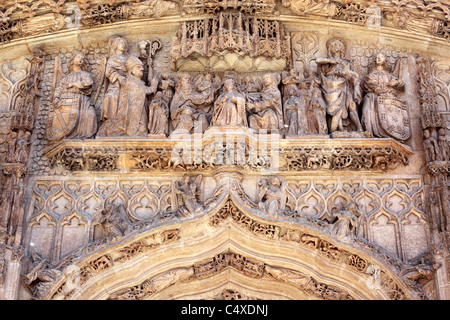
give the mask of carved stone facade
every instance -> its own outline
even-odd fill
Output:
[[[303,0],[215,1],[201,0],[91,1],[11,0],[0,6],[0,299],[9,299],[307,299],[346,300],[377,299],[450,299],[449,207],[450,105],[449,6],[443,1],[408,0],[379,2]]]

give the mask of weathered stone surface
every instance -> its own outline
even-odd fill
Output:
[[[450,108],[449,6],[443,1],[411,0],[385,2],[300,0],[222,1],[194,0],[172,1],[6,1],[0,8],[0,298],[5,299],[223,299],[449,299],[449,204]]]

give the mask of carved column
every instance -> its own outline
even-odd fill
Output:
[[[450,256],[448,238],[450,228],[449,188],[448,190],[450,168],[449,155],[444,151],[445,147],[439,143],[439,137],[445,130],[443,122],[439,110],[437,98],[436,85],[430,59],[421,57],[417,61],[422,117],[422,127],[424,135],[424,142],[427,172],[426,180],[427,184],[425,188],[427,196],[426,204],[429,214],[432,238],[434,248],[433,257],[436,263],[442,265],[436,272],[436,286],[438,290],[437,294],[439,299],[446,300],[450,299],[450,289],[448,286],[449,281],[447,272],[450,268],[448,261]]]
[[[45,52],[36,49],[30,62],[30,69],[15,105],[12,110],[16,112],[12,118],[10,126],[11,138],[8,144],[8,152],[4,163],[0,163],[0,167],[5,177],[5,182],[2,189],[0,207],[0,244],[2,248],[0,252],[3,256],[0,261],[0,299],[14,300],[18,298],[18,292],[20,281],[20,275],[23,255],[22,238],[22,227],[25,209],[25,193],[28,180],[28,161],[30,153],[31,139],[36,111],[38,107],[40,98],[40,82],[42,78],[42,69]]]

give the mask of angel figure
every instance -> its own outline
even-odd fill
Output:
[[[53,114],[49,119],[49,123],[47,129],[47,136],[50,141],[60,140],[64,138],[79,139],[91,138],[97,131],[97,118],[95,109],[89,96],[92,91],[93,79],[91,75],[88,71],[88,63],[85,55],[79,51],[74,51],[71,58],[68,62],[69,75],[63,76],[61,61],[58,57],[55,61],[55,71],[53,105],[54,109]]]
[[[200,192],[200,185],[202,181],[202,175],[198,175],[192,182],[190,175],[184,175],[180,181],[175,181],[175,192],[177,196],[178,207],[181,213],[185,216],[192,216],[198,213],[202,210],[202,206],[199,202]]]
[[[97,225],[94,228],[94,240],[106,239],[108,241],[114,241],[122,236],[126,235],[132,231],[132,223],[125,210],[124,206],[121,204],[118,205],[110,203],[112,204],[106,204],[104,209],[93,219],[93,225]]]
[[[399,130],[403,131],[409,122],[409,119],[403,119],[408,116],[403,114],[402,101],[397,98],[397,91],[404,85],[401,79],[402,67],[402,60],[400,57],[392,74],[387,65],[386,56],[380,52],[375,59],[375,67],[368,74],[364,82],[364,87],[367,93],[363,99],[362,116],[362,123],[366,130],[372,133],[374,137],[385,138],[393,136],[396,137]],[[397,121],[402,128],[394,129]],[[397,117],[397,112],[394,113],[395,109],[400,112]],[[394,115],[396,120],[392,119]]]
[[[106,85],[106,91],[102,106],[101,119],[102,121],[118,119],[117,118],[120,90],[122,84],[125,80],[127,71],[125,63],[128,58],[126,54],[128,47],[128,42],[123,38],[119,36],[112,36],[109,41],[110,51],[108,59],[103,61],[104,66],[103,67],[104,71],[101,83]],[[97,89],[100,90],[102,85]],[[96,97],[97,99],[98,94],[97,92]]]
[[[283,184],[277,177],[272,177],[268,179],[264,179],[259,185],[258,204],[259,209],[265,212],[269,217],[274,218],[278,218],[279,213],[281,213],[285,208],[286,199],[286,195]]]
[[[350,203],[346,205],[345,204],[344,208],[334,213],[333,215],[336,219],[330,227],[330,231],[338,238],[344,240],[350,239],[361,235],[362,224],[361,221],[363,216],[361,212],[357,208],[356,203]]]

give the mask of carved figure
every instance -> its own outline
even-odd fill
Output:
[[[268,130],[269,132],[282,130],[283,126],[283,119],[281,93],[278,88],[279,76],[274,74],[265,74],[263,77],[263,83],[264,87],[258,96],[246,96],[249,99],[247,108],[252,113],[249,117],[249,127],[255,130]]]
[[[194,87],[190,75],[186,74],[181,74],[175,88],[175,93],[171,102],[170,109],[171,118],[173,127],[176,132],[191,133],[194,128],[194,132],[202,132],[207,128],[208,124],[207,115],[199,110],[198,111],[198,106],[205,104],[206,100],[211,99],[210,92],[206,86],[203,87],[204,91],[202,92],[197,92]]]
[[[114,36],[109,39],[110,53],[105,67],[106,85],[107,87],[102,106],[101,121],[114,120],[118,118],[119,98],[121,85],[125,81],[127,70],[125,66],[125,63],[128,57],[125,53],[128,51],[128,45],[127,40],[119,36]]]
[[[308,123],[308,131],[310,134],[327,135],[328,131],[326,119],[326,105],[324,99],[323,101],[322,92],[320,88],[320,80],[313,74],[308,80],[310,84],[308,95],[310,98],[308,101],[307,115]]]
[[[89,96],[92,91],[93,80],[90,73],[87,72],[88,64],[86,57],[82,52],[74,51],[71,58],[68,63],[69,74],[61,78],[60,80],[56,79],[60,74],[55,71],[55,84],[57,83],[54,93],[53,101],[54,111],[47,128],[47,133],[48,139],[52,141],[65,138],[80,139],[91,138],[97,131],[97,119],[95,109]],[[55,61],[55,68],[60,68],[61,61],[59,60]]]
[[[245,99],[244,95],[239,92],[236,87],[235,81],[232,79],[225,79],[223,87],[223,92],[218,98],[214,104],[214,112],[211,121],[211,126],[242,126],[247,127],[247,120],[245,106]]]
[[[127,70],[127,77],[122,80],[119,97],[119,101],[116,119],[106,120],[101,127],[98,136],[117,136],[140,137],[146,137],[148,130],[147,95],[153,94],[156,90],[157,83],[157,79],[152,80],[151,86],[147,87],[142,79],[144,67],[141,60],[134,56],[130,56],[126,61],[124,65]]]
[[[434,137],[428,129],[427,129],[423,131],[424,137],[424,142],[425,150],[429,162],[437,161],[438,159],[438,152],[439,148],[437,139]]]
[[[174,95],[174,90],[175,84],[174,82],[167,73],[162,73],[160,77],[160,83],[158,87],[158,90],[162,93],[162,97],[165,101],[168,106],[169,106],[171,102]]]
[[[303,81],[299,90],[291,86],[288,90],[286,98],[287,98],[284,103],[284,117],[286,132],[285,134],[287,137],[292,136],[297,136],[306,134],[308,129],[306,107],[307,107],[306,100],[307,99],[305,87],[305,83]]]
[[[19,130],[18,134],[12,134],[12,139],[8,142],[7,149],[7,163],[16,163],[27,164],[28,160],[29,152],[28,148],[30,143],[30,139],[31,133],[23,130]]]
[[[279,268],[273,267],[266,265],[265,267],[265,271],[274,278],[283,281],[287,283],[291,283],[301,288],[306,289],[311,281],[311,277],[305,274],[296,271],[283,268]]]
[[[358,210],[356,204],[350,203],[340,210],[334,213],[333,216],[337,218],[331,226],[330,231],[337,237],[344,240],[352,238],[358,236],[358,229],[361,225],[360,218],[362,218],[362,214]]]
[[[175,182],[175,192],[177,196],[177,200],[179,209],[182,214],[186,216],[192,216],[201,211],[203,207],[199,203],[200,190],[200,186],[202,179],[202,175],[198,175],[192,182],[190,176],[186,175],[179,182]]]
[[[445,161],[449,161],[450,153],[450,148],[448,139],[446,136],[445,130],[444,128],[440,128],[438,131],[438,140],[437,140],[439,148],[440,158],[441,160]]]
[[[398,60],[397,66],[393,73],[389,72],[386,63],[386,56],[380,52],[376,57],[374,70],[369,73],[364,82],[364,86],[367,92],[363,100],[362,115],[362,123],[367,131],[371,132],[373,136],[382,138],[391,136],[396,137],[400,131],[404,132],[404,138],[409,137],[409,119],[404,119],[409,116],[403,113],[402,107],[406,103],[396,98],[398,88],[403,87],[403,83],[400,79],[401,75],[401,59]],[[393,110],[399,110],[394,113]],[[398,126],[398,129],[392,129]],[[387,107],[390,112],[386,111]]]
[[[100,227],[100,236],[96,232],[95,235],[94,240],[105,239],[109,241],[113,241],[131,232],[132,230],[131,225],[131,221],[125,211],[124,205],[108,204],[99,214],[97,217],[95,217],[93,222],[98,224]]]
[[[283,103],[284,103],[288,96],[288,92],[289,92],[291,88],[296,89],[298,89],[298,87],[301,81],[300,80],[299,74],[297,70],[293,68],[289,70],[289,72],[285,71],[282,75],[282,89]]]
[[[48,289],[51,288],[55,280],[62,275],[62,272],[56,269],[52,269],[47,261],[34,252],[31,256],[32,260],[32,264],[28,272],[25,277],[25,283],[32,288],[33,298],[38,299],[44,296]]]
[[[169,126],[168,120],[169,114],[169,109],[167,101],[165,98],[163,92],[159,91],[152,100],[149,106],[149,113],[148,117],[149,121],[148,126],[149,134],[162,134],[167,135]]]
[[[269,217],[274,218],[278,218],[279,213],[284,209],[285,203],[285,193],[282,187],[282,183],[277,177],[272,177],[267,180],[264,180],[259,184],[258,207],[266,213]]]
[[[318,58],[316,61],[319,67],[321,81],[321,85],[327,113],[331,116],[330,132],[341,131],[345,131],[344,123],[349,117],[359,132],[363,131],[358,115],[357,105],[360,103],[361,99],[360,81],[358,73],[352,70],[352,66],[350,62],[345,59],[345,45],[343,41],[337,38],[333,38],[327,42],[328,58]]]
[[[251,94],[249,95],[256,94],[262,90],[262,83],[260,78],[253,79],[249,76],[244,76],[241,81],[240,85],[241,89],[241,91],[247,95]]]

